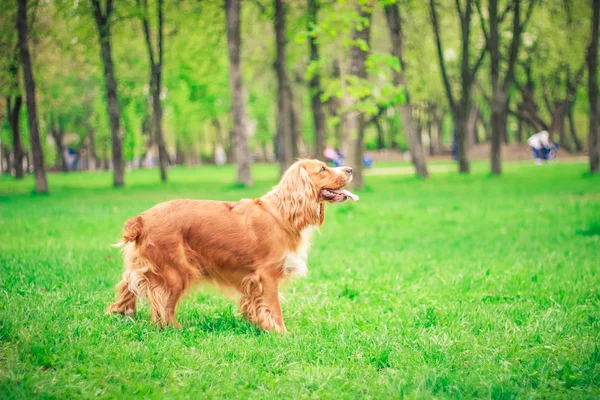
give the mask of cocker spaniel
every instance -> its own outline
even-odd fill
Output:
[[[338,203],[350,198],[356,201],[358,196],[342,188],[352,180],[352,167],[330,168],[319,160],[299,160],[286,171],[277,186],[260,198],[230,202],[191,200],[177,200],[161,203],[125,222],[123,238],[119,244],[124,251],[125,270],[121,282],[116,285],[117,299],[108,309],[108,313],[136,314],[136,298],[148,299],[153,321],[161,326],[170,325],[180,327],[174,316],[177,304],[185,293],[196,283],[209,282],[225,289],[233,289],[239,296],[239,309],[247,319],[262,329],[286,332],[278,291],[280,282],[285,278],[307,275],[307,255],[312,228],[323,225],[325,213],[324,202]]]

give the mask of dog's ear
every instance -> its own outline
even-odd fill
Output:
[[[318,195],[316,187],[310,177],[308,172],[301,163],[296,163],[289,168],[284,174],[278,186],[279,193],[282,203],[282,207],[285,215],[296,228],[301,230],[310,225],[316,225],[321,223],[320,217],[321,211],[318,201]]]

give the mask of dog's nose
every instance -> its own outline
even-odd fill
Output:
[[[353,169],[350,167],[346,167],[345,170],[346,173],[351,174],[352,174]]]

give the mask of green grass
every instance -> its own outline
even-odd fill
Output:
[[[586,164],[506,164],[503,178],[489,177],[487,164],[475,164],[471,176],[440,172],[424,182],[408,175],[368,177],[360,202],[329,206],[325,225],[314,238],[309,260],[309,278],[294,281],[283,289],[283,307],[290,336],[261,333],[236,315],[235,304],[212,289],[194,292],[179,307],[178,318],[183,330],[155,328],[145,304],[134,320],[104,315],[123,267],[118,250],[108,246],[118,240],[124,221],[158,202],[181,197],[230,200],[262,194],[276,182],[277,168],[270,166],[255,166],[256,186],[243,190],[232,184],[233,168],[170,169],[170,183],[159,185],[157,171],[128,172],[126,188],[112,190],[108,173],[50,174],[51,196],[32,195],[33,180],[18,182],[0,176],[0,398],[142,397],[147,398],[434,398],[599,398],[600,390],[600,179],[586,175]]]

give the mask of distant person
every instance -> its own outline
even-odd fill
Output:
[[[548,160],[553,158],[553,152],[557,146],[550,141],[550,136],[548,131],[544,130],[537,133],[530,137],[527,141],[528,145],[532,148],[532,152],[535,164],[540,165],[542,164],[542,160]]]
[[[341,166],[343,163],[344,158],[342,152],[341,154],[341,150],[338,148],[336,148],[335,151],[335,156],[333,160],[334,165],[337,167]]]
[[[335,160],[337,156],[335,151],[332,147],[328,146],[327,149],[326,147],[323,154],[326,162],[333,162],[333,160]]]
[[[222,146],[220,146],[220,145],[216,147],[215,152],[215,164],[221,166],[225,164],[227,160],[227,157],[225,152]]]
[[[78,155],[78,151],[73,148],[69,146],[64,149],[64,152],[63,157],[64,157],[67,168],[67,170],[76,170],[77,168]]]

